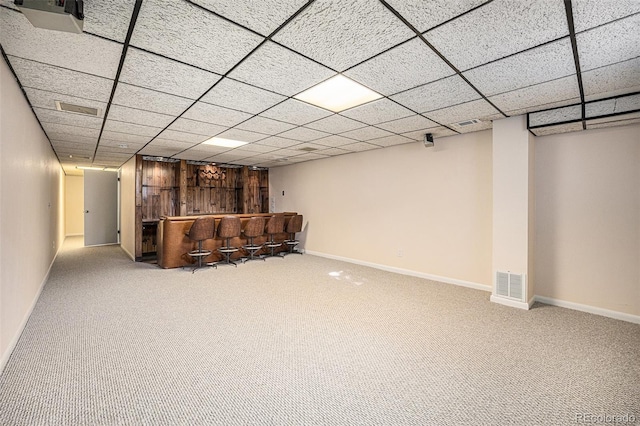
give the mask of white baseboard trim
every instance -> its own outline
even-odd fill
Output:
[[[535,296],[535,301],[554,306],[561,307],[584,312],[607,317],[637,324],[640,324],[640,316],[620,312],[592,306],[547,297],[541,296]]]
[[[533,304],[536,298],[532,298],[529,302],[524,302],[497,296],[493,294],[489,297],[491,302],[500,304],[511,307],[520,309],[529,310]]]
[[[5,351],[0,359],[0,374],[3,372],[5,367],[23,332],[29,318],[33,311],[43,289],[49,277],[53,265],[61,249],[63,244],[60,244],[36,293],[31,305],[25,314],[16,333],[9,343]]]
[[[492,287],[483,284],[462,280],[430,274],[420,272],[407,269],[399,268],[360,260],[313,251],[308,250],[304,250],[304,253],[317,256],[346,262],[356,264],[405,275],[436,281],[489,292],[492,291]]]

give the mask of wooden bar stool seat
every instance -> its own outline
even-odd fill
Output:
[[[247,244],[242,247],[249,253],[249,256],[245,258],[245,261],[254,260],[265,260],[264,256],[254,256],[258,251],[262,249],[263,245],[261,244],[254,244],[254,238],[262,236],[264,234],[265,222],[265,217],[251,217],[245,226],[243,233],[248,240]]]
[[[271,250],[269,256],[271,257],[275,256],[275,251],[278,247],[282,246],[282,242],[275,242],[275,234],[284,232],[284,223],[285,219],[284,214],[275,214],[269,218],[266,225],[265,230],[269,237],[269,240],[263,245],[267,248]]]
[[[203,249],[203,241],[214,238],[215,232],[215,219],[212,217],[203,216],[196,219],[191,226],[189,231],[186,235],[190,240],[198,244],[197,249],[192,250],[187,253],[195,262],[191,273],[193,273],[204,266],[215,266],[214,264],[208,265],[207,264],[203,265],[203,260],[210,255],[213,251]]]
[[[230,259],[232,254],[239,251],[239,247],[231,246],[230,240],[233,238],[240,237],[241,233],[241,221],[239,217],[235,216],[224,216],[221,220],[218,226],[218,236],[224,239],[224,244],[217,250],[224,255],[224,259],[217,263],[222,264],[232,264],[237,267],[237,264]]]

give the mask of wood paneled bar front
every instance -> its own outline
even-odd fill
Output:
[[[189,239],[187,235],[192,224],[198,216],[172,216],[162,218],[158,224],[157,233],[157,257],[158,265],[163,268],[174,268],[193,264],[193,260],[186,254],[197,247],[197,243]],[[214,252],[204,260],[208,262],[216,262],[222,259],[222,255],[215,251],[222,246],[223,240],[217,236],[217,231],[215,237],[204,241],[203,247]],[[232,215],[240,218],[243,230],[250,217],[264,217],[268,219],[274,213],[259,213],[257,214],[242,214]],[[231,245],[238,247],[246,244],[246,238],[243,236],[231,239]],[[282,242],[287,238],[288,234],[284,233],[275,234],[275,241]],[[266,234],[253,240],[257,244],[262,244],[268,239]],[[232,256],[233,260],[247,255],[247,251],[241,250]],[[206,215],[216,218],[216,230],[221,218],[229,214]],[[292,212],[285,212],[285,228],[289,219],[298,213]],[[275,251],[284,251],[287,247],[281,247]]]

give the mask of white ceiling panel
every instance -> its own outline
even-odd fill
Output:
[[[130,0],[111,0],[107,2],[103,0],[84,0],[84,24],[83,31],[111,39],[123,43],[125,40],[134,8],[135,2]]]
[[[400,119],[379,124],[376,126],[395,133],[403,133],[411,131],[429,128],[438,126],[437,124],[428,119],[421,115],[412,115],[412,116]]]
[[[99,128],[94,128],[78,127],[74,125],[60,124],[54,123],[50,123],[42,122],[42,126],[47,134],[51,133],[53,134],[74,135],[92,138],[97,138],[99,136],[100,130]]]
[[[274,40],[287,46],[338,71],[342,71],[415,35],[411,30],[379,2],[366,0],[317,0],[283,29],[275,35]],[[339,41],[340,49],[336,49],[336,41]]]
[[[184,118],[206,122],[222,126],[230,127],[248,119],[252,116],[246,113],[202,102],[198,102],[182,115]]]
[[[288,158],[294,157],[302,154],[306,151],[301,151],[298,149],[300,145],[289,148],[281,149],[265,154],[264,158],[271,158],[271,156],[275,156],[279,158],[287,157]]]
[[[640,14],[635,15],[576,35],[576,39],[580,61],[581,71],[585,71],[612,64],[634,58],[640,57]]]
[[[418,37],[410,41],[371,59],[345,72],[345,75],[382,94],[389,95],[440,79],[447,76],[454,74],[454,70],[441,59]]]
[[[79,34],[47,30],[33,27],[26,17],[19,13],[4,9],[0,15],[0,26],[3,35],[2,46],[6,54],[99,76],[111,79],[115,78],[122,50],[121,44],[102,39],[85,34]]]
[[[371,140],[367,141],[368,143],[376,145],[383,147],[387,147],[409,143],[414,143],[416,140],[399,135],[393,135],[385,137]]]
[[[305,141],[309,141],[317,139],[328,136],[328,133],[324,132],[303,127],[299,127],[282,133],[279,136],[301,142]]]
[[[505,92],[572,75],[576,73],[571,44],[569,37],[564,39],[485,65],[463,73],[475,87],[487,96]]]
[[[62,94],[43,90],[25,87],[25,91],[30,102],[33,107],[56,110],[56,106],[55,101],[58,101],[70,104],[94,108],[98,109],[98,116],[103,117],[107,103]]]
[[[508,115],[511,116],[521,115],[526,113],[539,111],[549,109],[565,106],[576,104],[580,104],[580,98],[567,99],[563,101],[553,102],[548,104],[538,105],[534,107],[527,107],[519,109],[504,112]]]
[[[330,133],[341,133],[366,126],[365,124],[337,114],[307,124],[306,127]]]
[[[106,123],[105,121],[104,131],[116,132],[142,136],[152,137],[158,134],[163,129],[159,128],[153,127],[136,124],[117,121],[107,118]]]
[[[252,86],[227,78],[220,82],[200,100],[205,102],[229,108],[254,114],[259,113],[287,98],[281,95]]]
[[[226,162],[233,163],[233,162],[247,157],[247,155],[241,153],[239,154],[234,154],[233,150],[225,153],[219,154],[215,154],[210,157],[211,160],[217,162]]]
[[[150,142],[148,146],[158,148],[162,147],[163,148],[176,149],[185,150],[190,148],[197,144],[183,141],[178,141],[171,139],[165,139],[159,137]]]
[[[256,142],[255,143],[251,143],[244,145],[239,148],[245,151],[253,152],[253,155],[258,155],[256,154],[271,152],[278,149],[277,147],[264,145],[263,145]]]
[[[573,120],[577,120],[581,119],[582,110],[580,105],[574,105],[546,111],[542,111],[529,114],[529,126],[536,126]]]
[[[629,125],[640,124],[640,117],[635,119],[622,120],[616,121],[603,123],[591,124],[587,123],[587,129],[593,129],[613,127]]]
[[[341,147],[341,146],[353,144],[355,141],[354,139],[345,137],[338,135],[332,135],[319,139],[315,140],[314,143],[317,144],[322,145],[326,147]]]
[[[454,135],[458,133],[453,131],[442,126],[432,127],[433,128],[424,129],[403,133],[402,135],[410,139],[417,141],[424,142],[424,135],[427,133],[431,133],[435,139],[435,137],[442,137]]]
[[[288,96],[292,96],[334,75],[331,70],[271,42],[267,42],[230,73],[229,77]]]
[[[99,130],[102,126],[103,118],[93,117],[88,115],[40,108],[32,108],[41,123],[54,123],[87,128],[97,129]]]
[[[267,110],[260,114],[262,116],[294,124],[301,125],[326,117],[333,113],[329,111],[291,98]]]
[[[145,155],[158,156],[169,157],[174,155],[181,151],[181,149],[172,148],[166,147],[156,147],[149,145],[139,151],[139,154]]]
[[[488,0],[431,0],[427,1],[421,0],[386,0],[389,4],[415,27],[419,32],[424,32],[444,22],[470,10],[478,6]]]
[[[193,2],[202,6],[237,23],[253,30],[265,36],[270,34],[307,2],[307,0],[263,0],[259,1],[251,0],[193,0]]]
[[[510,111],[520,111],[525,112],[534,110],[538,107],[544,108],[544,106],[558,102],[569,101],[569,103],[575,102],[575,98],[579,100],[580,94],[576,75],[569,76],[545,82],[504,93],[488,97],[489,100],[506,113]]]
[[[272,148],[277,149],[290,147],[296,145],[297,145],[301,142],[299,141],[285,138],[277,136],[273,136],[260,140],[252,145],[263,145]]]
[[[340,148],[346,150],[353,152],[357,152],[366,151],[374,149],[379,149],[380,147],[381,146],[371,144],[366,142],[357,142],[350,144],[341,146]]]
[[[206,135],[201,135],[193,133],[183,132],[172,130],[165,130],[157,136],[159,138],[180,142],[187,142],[193,144],[202,142],[210,138]]]
[[[367,140],[390,136],[392,135],[392,133],[382,129],[372,126],[362,128],[349,131],[341,134],[341,136],[359,141],[367,141]]]
[[[119,140],[105,139],[103,132],[103,136],[100,140],[100,147],[108,148],[109,147],[116,148],[122,150],[130,151],[134,153],[145,145],[148,140],[144,142],[136,142]]]
[[[242,123],[237,126],[238,129],[247,130],[270,135],[274,135],[295,128],[295,125],[258,116],[256,116]]]
[[[466,70],[491,61],[496,60],[569,34],[563,2],[546,0],[528,1],[495,0],[463,16],[426,33],[427,40],[460,70]]]
[[[632,95],[634,96],[629,96],[617,98],[615,107],[614,112],[619,113],[617,112],[622,112],[640,109],[640,95]]]
[[[479,119],[485,121],[489,121],[492,119],[505,117],[489,104],[489,103],[483,99],[479,99],[477,100],[433,111],[426,114],[427,118],[442,124],[450,124],[471,119]]]
[[[491,129],[493,125],[494,124],[490,121],[482,121],[479,123],[477,123],[464,126],[455,126],[456,130],[460,132],[461,133],[469,133],[484,130]]]
[[[575,31],[579,32],[640,12],[640,2],[637,0],[572,0],[572,5]]]
[[[167,126],[175,117],[171,115],[161,114],[139,109],[132,108],[116,105],[112,105],[109,111],[108,118],[112,120],[140,124],[152,127],[163,128]]]
[[[623,93],[628,93],[640,91],[640,58],[630,60],[582,73],[584,91],[586,100],[591,100],[604,97],[613,96]]]
[[[340,114],[348,117],[371,125],[394,120],[411,116],[414,112],[386,98],[381,98],[381,99],[364,104],[341,112]]]
[[[95,148],[97,141],[93,138],[85,138],[88,140],[85,142],[72,142],[61,140],[57,140],[55,139],[51,140],[52,145],[58,150],[65,151],[63,150],[79,151],[84,150],[92,154]]]
[[[119,81],[130,84],[195,100],[208,90],[213,84],[220,80],[221,76],[217,74],[187,65],[150,53],[133,48],[130,48],[127,53]]]
[[[226,131],[218,135],[219,137],[236,141],[253,142],[263,139],[267,137],[266,135],[249,131],[234,128]]]
[[[173,123],[168,127],[168,130],[173,130],[183,132],[196,133],[196,134],[212,136],[216,135],[228,129],[229,128],[225,126],[221,126],[209,123],[182,118],[179,118]]]
[[[84,144],[95,144],[97,141],[97,136],[88,136],[74,135],[62,132],[48,132],[48,137],[49,135],[50,140],[55,141],[54,140],[67,143]]]
[[[213,154],[199,151],[188,150],[183,152],[178,153],[173,156],[174,158],[187,160],[198,161],[202,161],[207,159]]]
[[[81,98],[105,102],[109,100],[113,84],[113,81],[106,78],[85,74],[79,72],[67,70],[58,67],[22,59],[15,57],[10,57],[11,64],[23,87],[34,88]]]
[[[458,75],[455,75],[391,96],[392,99],[413,110],[422,113],[466,102],[480,98],[480,95],[474,90]]]
[[[318,151],[319,155],[320,154],[331,156],[335,156],[352,153],[352,151],[347,150],[339,148],[328,148]]]
[[[106,140],[108,140],[120,143],[145,144],[146,143],[162,129],[156,129],[157,131],[152,136],[148,136],[126,133],[119,132],[106,129],[106,123],[103,131],[101,139],[101,144]]]
[[[132,45],[224,75],[237,63],[264,39],[240,27],[224,20],[185,1],[144,0],[131,41]]]
[[[640,118],[640,112],[631,112],[631,113],[599,118],[588,120],[587,123],[593,125],[607,123],[618,122],[628,120],[634,120]]]
[[[576,123],[571,123],[552,126],[545,127],[536,129],[530,129],[536,136],[544,136],[556,134],[565,133],[582,130],[582,125],[581,121]]]
[[[117,105],[126,106],[149,111],[171,115],[179,115],[194,102],[189,99],[147,89],[123,83],[119,83],[116,89],[116,92],[113,99],[113,103]]]
[[[309,152],[311,153],[304,153],[298,156],[293,157],[293,162],[300,161],[306,161],[322,159],[328,158],[328,155],[324,155],[321,153],[313,152]]]

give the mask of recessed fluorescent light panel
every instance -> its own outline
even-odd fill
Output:
[[[221,138],[217,137],[214,137],[202,142],[204,144],[225,147],[234,148],[247,144],[247,142]]]
[[[331,78],[298,94],[293,98],[330,110],[336,113],[377,99],[383,96],[350,79],[339,74]]]

